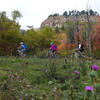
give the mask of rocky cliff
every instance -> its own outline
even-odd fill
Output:
[[[87,17],[83,15],[81,16],[69,16],[65,17],[60,15],[56,16],[51,16],[49,17],[41,23],[41,28],[45,27],[46,26],[53,27],[53,28],[57,27],[60,28],[68,21],[76,21],[83,22],[87,22]],[[90,21],[94,22],[98,22],[98,16],[91,16],[89,17]]]

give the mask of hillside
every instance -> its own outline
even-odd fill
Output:
[[[46,26],[52,27],[55,28],[57,27],[60,28],[65,25],[66,22],[71,21],[77,21],[78,20],[80,22],[87,22],[87,17],[85,15],[75,16],[68,16],[66,17],[62,15],[59,15],[55,16],[51,16],[44,20],[41,24],[41,28],[45,27]],[[97,23],[98,21],[98,15],[94,16],[90,16],[90,21],[93,22]]]

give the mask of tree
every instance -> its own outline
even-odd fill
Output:
[[[42,50],[47,48],[50,47],[50,43],[52,40],[53,42],[56,37],[56,34],[54,30],[52,28],[48,27],[44,27],[43,29],[39,31],[35,31],[33,28],[26,31],[26,34],[25,32],[24,37],[26,44],[28,44],[29,49],[33,50],[31,51],[34,52],[32,51],[37,52],[38,50]]]
[[[2,24],[4,25],[0,27],[3,27],[1,31],[0,32],[0,52],[3,52],[0,54],[4,53],[5,55],[8,54],[9,54],[9,55],[13,53],[15,49],[16,49],[15,44],[20,42],[21,40],[22,42],[22,38],[20,30],[20,26],[12,21],[13,20],[7,19],[9,20],[5,20],[7,21]]]
[[[71,15],[71,11],[69,11],[69,17]]]
[[[59,33],[59,28],[57,27],[55,27],[55,32],[58,33]]]
[[[74,43],[75,39],[75,31],[74,33],[75,29],[75,23],[74,22],[70,22],[70,21],[66,23],[67,25],[66,29],[66,33],[70,42],[73,43]]]
[[[96,10],[94,13],[95,15],[99,15],[99,14]]]
[[[17,19],[22,17],[22,15],[18,10],[14,10],[13,12],[12,10],[12,17],[15,22]]]
[[[65,31],[63,30],[65,30],[65,26],[63,25],[62,24],[61,30]]]
[[[28,46],[29,48],[30,50],[30,48],[34,50],[35,51],[34,49],[37,47],[38,47],[39,43],[38,45],[38,39],[39,37],[38,32],[36,32],[33,28],[28,30],[27,30],[24,35],[24,40]]]
[[[50,45],[50,42],[54,40],[56,36],[56,34],[54,30],[52,28],[48,27],[44,27],[41,31],[41,33],[43,37],[46,42],[45,44],[44,42],[44,46],[46,46]]]
[[[92,37],[90,33],[91,33],[91,28],[90,15],[89,11],[88,9],[86,15],[87,13],[87,19],[88,31],[87,29],[88,34],[89,44],[89,50],[91,56],[92,54],[93,47],[92,42]]]
[[[0,15],[1,21],[6,21],[4,20],[8,17],[6,17],[6,12],[4,11],[2,12],[0,12]]]
[[[79,11],[75,11],[75,15],[74,13],[75,17],[75,21],[74,19],[75,23],[75,27],[76,31],[75,29],[76,33],[75,35],[76,35],[77,42],[79,42],[79,18],[78,20],[79,15]]]
[[[92,36],[93,42],[94,46],[93,44],[93,49],[96,50],[100,51],[100,16],[99,18],[99,22],[95,25],[94,30],[94,34]]]
[[[95,15],[93,10],[91,9],[89,10],[90,16],[94,16]]]
[[[86,13],[85,9],[84,11],[83,9],[80,13],[83,15],[87,14]]]
[[[71,12],[71,15],[75,16],[73,15],[75,15],[75,11],[73,9]]]
[[[54,15],[49,15],[48,18],[52,17]]]
[[[58,16],[60,15],[57,13],[56,13],[52,15],[53,17]]]
[[[0,51],[2,56],[4,52],[5,56],[7,54],[12,54],[12,52],[15,52],[13,51],[17,48],[15,48],[15,44],[21,41],[22,39],[20,28],[19,24],[18,24],[14,21],[10,20],[6,15],[6,12],[4,11],[0,13]]]
[[[68,15],[67,11],[66,10],[63,14],[63,16],[67,17]]]

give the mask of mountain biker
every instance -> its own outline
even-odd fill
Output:
[[[81,43],[79,41],[78,43],[78,49],[82,48],[81,47]]]
[[[21,41],[19,48],[19,52],[22,57],[24,53],[24,51],[27,49],[27,45],[22,42]]]
[[[48,49],[48,54],[51,58],[55,58],[57,49],[57,47],[52,41],[50,44],[51,46],[49,50]]]
[[[80,43],[78,43],[78,49],[81,53],[82,55],[84,52],[85,48],[84,44]]]
[[[57,47],[52,41],[51,45],[51,49],[53,53],[57,51]]]

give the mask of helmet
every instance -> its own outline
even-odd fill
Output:
[[[21,45],[23,45],[23,42],[20,42]]]
[[[53,43],[54,42],[49,43],[52,45]]]

